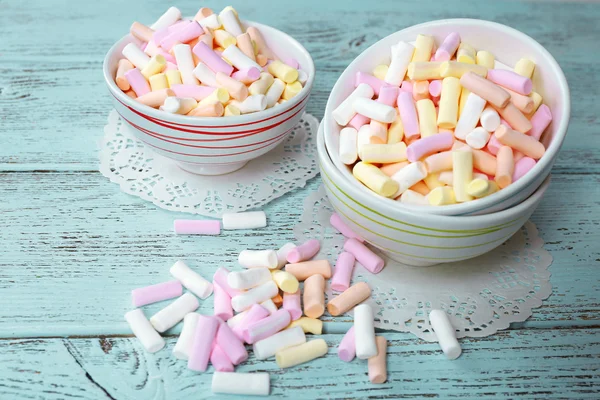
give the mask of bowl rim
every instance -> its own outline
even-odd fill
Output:
[[[379,211],[375,213],[388,217],[399,218],[408,217],[412,220],[417,217],[422,224],[442,226],[440,229],[455,227],[458,222],[462,224],[469,223],[480,225],[485,225],[504,222],[508,219],[523,212],[541,199],[548,187],[551,179],[549,175],[537,189],[527,198],[518,204],[500,211],[479,215],[438,215],[399,208],[395,208],[392,213],[387,213],[381,209],[382,203],[378,203],[376,197],[369,196],[356,186],[349,183],[342,175],[328,155],[325,147],[324,132],[324,122],[321,122],[317,136],[317,152],[319,156],[319,166],[321,173],[325,173],[328,179],[336,183],[336,188],[365,208]],[[322,180],[326,178],[321,176]],[[479,229],[475,227],[474,231]]]
[[[425,207],[413,206],[399,203],[395,200],[383,197],[371,192],[371,197],[381,199],[383,205],[389,210],[403,209],[407,211],[439,216],[462,216],[483,211],[509,199],[527,189],[530,184],[545,170],[553,164],[566,136],[571,113],[570,90],[565,75],[558,63],[548,50],[534,39],[519,30],[500,23],[479,19],[461,18],[436,20],[410,26],[386,36],[374,43],[358,55],[344,70],[332,88],[326,106],[323,120],[326,131],[331,122],[330,116],[332,109],[331,94],[338,86],[343,85],[342,76],[352,67],[357,64],[357,60],[366,54],[381,41],[408,29],[428,28],[434,26],[460,24],[466,26],[491,26],[500,31],[516,36],[522,41],[536,48],[548,60],[548,67],[555,76],[556,74],[560,90],[559,98],[563,100],[563,117],[556,130],[556,134],[543,156],[527,174],[504,189],[486,197],[463,203],[438,207],[438,210],[429,210]],[[341,172],[341,179],[352,180],[354,185],[360,186],[362,191],[371,191],[354,179],[350,179],[351,172]],[[513,202],[507,208],[515,206]],[[328,154],[330,150],[326,147]],[[335,162],[334,167],[338,169]]]
[[[129,33],[121,38],[113,44],[104,56],[103,65],[103,74],[104,80],[112,95],[121,103],[159,121],[193,127],[218,128],[234,127],[251,123],[258,123],[287,112],[306,99],[310,94],[315,78],[315,66],[311,55],[302,44],[286,33],[274,27],[248,20],[241,20],[243,25],[256,27],[262,30],[272,30],[298,48],[308,61],[307,69],[308,79],[303,88],[296,96],[277,107],[273,107],[259,112],[218,118],[214,117],[201,117],[173,114],[141,104],[124,93],[117,85],[110,71],[109,59],[123,42],[135,40]]]

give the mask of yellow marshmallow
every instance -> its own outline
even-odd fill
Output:
[[[363,162],[372,163],[394,163],[408,160],[407,159],[406,151],[407,147],[404,142],[400,142],[393,144],[365,144],[359,148],[359,157]]]
[[[202,100],[198,104],[198,108],[206,105],[213,104],[219,102],[224,104],[230,100],[230,96],[227,90],[223,88],[217,88],[208,96]]]
[[[151,76],[149,79],[150,86],[152,91],[169,88],[169,85],[165,74],[162,73]]]
[[[275,270],[271,272],[273,279],[277,285],[283,292],[288,293],[294,293],[298,291],[299,285],[299,281],[295,276],[288,272],[280,270]]]
[[[321,320],[313,318],[306,317],[302,317],[297,320],[291,322],[286,329],[292,328],[298,326],[302,328],[305,333],[318,334],[320,335],[322,333],[323,323]]]
[[[535,112],[539,107],[542,103],[543,100],[541,95],[539,93],[532,91],[530,95],[529,96],[533,101],[534,106],[532,111],[531,114],[535,113]]]
[[[467,89],[464,87],[462,87],[460,96],[459,105],[459,115],[462,114],[463,109],[465,104],[468,97],[471,92]]]
[[[423,180],[428,188],[430,189],[430,191],[435,189],[436,188],[445,186],[445,184],[439,180],[439,173],[429,173]]]
[[[530,60],[525,58],[521,58],[515,65],[514,70],[514,72],[527,78],[531,78],[535,68],[535,64],[534,62]]]
[[[480,65],[466,63],[453,61],[446,61],[441,65],[440,70],[442,78],[448,77],[452,77],[461,78],[463,74],[470,71],[474,73],[483,77],[487,77],[487,67]]]
[[[407,74],[410,80],[417,81],[437,79],[441,79],[440,68],[443,62],[412,62],[408,65]]]
[[[441,95],[439,103],[439,109],[437,123],[438,127],[445,129],[451,129],[455,128],[457,121],[458,115],[459,95],[460,97],[461,87],[458,78],[452,77],[443,78]]]
[[[250,95],[266,94],[267,90],[274,82],[274,78],[271,74],[267,73],[261,73],[259,79],[251,84],[248,89]]]
[[[388,131],[388,135],[387,144],[394,144],[402,141],[404,135],[404,131],[402,122],[400,117],[398,114],[395,121],[390,124]]]
[[[358,162],[353,169],[353,173],[354,177],[375,192],[385,197],[390,197],[395,194],[399,187],[398,183],[393,180],[382,172],[379,168],[371,164],[363,162]]]
[[[301,83],[297,81],[294,82],[286,84],[282,97],[284,100],[288,100],[292,98],[298,94],[302,89],[303,87]]]
[[[178,84],[182,84],[181,75],[179,71],[180,70],[169,70],[165,72],[165,75],[167,79],[169,87],[171,87],[174,85]]]
[[[432,190],[427,196],[430,205],[438,206],[454,204],[456,203],[454,192],[453,188],[449,186],[442,186],[444,187],[439,187]]]
[[[241,113],[239,109],[233,105],[229,104],[231,105],[227,105],[224,110],[224,116],[237,116],[241,115]]]
[[[436,119],[436,112],[435,107],[431,99],[423,99],[416,102],[416,106],[418,115],[420,132],[422,138],[426,137],[431,136],[438,133],[438,129]]]
[[[457,202],[464,202],[472,200],[474,198],[467,193],[467,187],[473,179],[473,153],[469,150],[455,150],[452,152],[453,168],[453,186],[455,198]]]
[[[157,54],[151,58],[147,65],[141,70],[141,74],[148,80],[151,76],[161,72],[166,64],[166,60],[163,55]]]
[[[476,62],[477,64],[487,68],[488,69],[493,69],[495,66],[495,58],[492,53],[489,52],[484,50],[481,50],[477,52],[476,57]]]
[[[276,359],[277,365],[281,368],[286,368],[295,366],[312,360],[327,354],[328,348],[326,342],[322,339],[316,339],[297,346],[290,347],[279,351],[276,354]]]
[[[467,193],[471,196],[478,198],[484,197],[489,195],[499,190],[499,187],[495,181],[491,181],[486,179],[476,178],[471,181],[467,187]]]
[[[384,80],[385,77],[389,68],[389,66],[385,64],[381,64],[377,66],[376,66],[374,70],[373,71],[373,75],[379,79]]]
[[[216,44],[224,49],[232,45],[236,45],[237,41],[235,37],[225,30],[219,29],[214,31],[213,30],[214,40]]]
[[[430,61],[433,48],[434,44],[434,38],[431,36],[419,34],[416,39],[415,44],[415,48],[411,62],[426,62]]]
[[[461,43],[457,51],[457,61],[465,63],[475,64],[476,58],[476,54],[475,49],[471,46],[465,43]]]
[[[268,72],[273,75],[273,76],[282,80],[286,83],[292,83],[298,79],[298,72],[296,69],[289,66],[278,60],[276,60],[271,62],[268,66]]]

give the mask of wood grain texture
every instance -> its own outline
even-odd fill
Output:
[[[437,344],[420,341],[408,334],[387,332],[383,334],[388,341],[388,382],[375,386],[368,382],[366,362],[358,359],[346,364],[337,358],[337,349],[341,335],[322,335],[329,347],[328,354],[307,364],[280,371],[273,360],[257,361],[253,356],[236,370],[243,372],[269,372],[271,377],[271,396],[277,398],[313,399],[318,398],[340,399],[349,398],[472,398],[477,397],[502,398],[597,398],[594,388],[599,384],[600,339],[591,329],[553,330],[540,329],[527,331],[506,331],[487,338],[462,340],[463,355],[455,361],[446,360]],[[171,354],[176,338],[168,338],[166,348],[155,354],[146,354],[135,339],[103,337],[99,338],[85,338],[0,341],[0,365],[13,365],[0,379],[0,392],[12,398],[51,400],[71,397],[87,399],[126,399],[241,398],[234,396],[212,395],[210,389],[212,367],[202,375],[188,370],[184,361],[176,360]]]
[[[104,54],[135,19],[149,24],[168,7],[163,0],[104,1],[36,0],[26,2],[0,0],[0,273],[0,339],[0,399],[121,399],[210,398],[210,374],[194,375],[165,350],[151,356],[144,353],[135,339],[119,336],[130,333],[122,317],[130,307],[130,289],[169,279],[168,268],[180,257],[208,278],[218,266],[232,266],[241,248],[276,247],[293,239],[292,228],[299,220],[303,198],[320,184],[319,178],[265,207],[270,227],[253,232],[229,232],[219,237],[179,237],[172,234],[172,220],[186,215],[165,211],[124,193],[97,172],[97,146],[112,105],[100,71]],[[367,3],[313,0],[295,2],[264,0],[256,2],[232,1],[243,17],[284,30],[304,44],[315,60],[317,75],[308,111],[321,119],[331,87],[351,60],[377,40],[403,27],[434,19],[456,17],[482,18],[504,23],[531,35],[553,54],[565,72],[571,88],[572,116],[568,135],[555,167],[552,184],[533,219],[553,256],[552,274],[553,294],[526,322],[511,325],[511,329],[487,338],[462,340],[464,354],[458,361],[447,362],[435,344],[425,343],[407,334],[387,332],[389,382],[379,386],[369,385],[364,362],[341,363],[333,348],[350,325],[349,319],[324,317],[327,343],[332,347],[327,357],[288,371],[278,370],[274,362],[257,362],[252,358],[239,371],[270,371],[274,396],[296,398],[599,398],[600,260],[600,134],[600,65],[596,48],[600,31],[600,6],[586,2],[439,0],[424,2],[385,0]],[[221,9],[223,2],[178,0],[175,4],[187,14],[193,14],[200,5]],[[212,311],[212,298],[202,303],[200,312]],[[147,316],[165,304],[146,307]],[[167,339],[169,351],[174,345],[175,337]]]

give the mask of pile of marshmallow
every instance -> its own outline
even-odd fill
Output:
[[[132,23],[130,34],[142,43],[131,42],[122,49],[123,59],[119,60],[115,77],[116,85],[129,96],[141,103],[171,113],[202,117],[234,116],[261,111],[273,107],[294,97],[301,91],[308,77],[294,58],[282,60],[269,48],[260,30],[255,27],[244,27],[238,18],[236,10],[229,6],[223,9],[218,15],[208,8],[201,8],[192,20],[181,19],[181,11],[172,6],[150,27],[137,22]]]
[[[378,65],[371,73],[357,72],[354,83],[355,89],[332,113],[334,120],[342,127],[339,139],[339,155],[342,162],[352,167],[354,177],[377,194],[409,204],[441,206],[465,202],[484,197],[504,188],[523,177],[546,152],[540,138],[552,120],[551,112],[534,89],[531,78],[536,64],[525,58],[519,60],[512,70],[498,68],[494,56],[486,50],[477,50],[460,39],[459,33],[450,33],[437,49],[433,36],[417,35],[415,45],[402,41],[391,47],[391,63]]]
[[[317,336],[322,333],[323,323],[319,319],[326,310],[335,317],[354,309],[354,324],[342,339],[338,349],[338,357],[347,363],[355,358],[368,360],[368,375],[371,383],[384,383],[387,379],[386,355],[387,342],[384,337],[375,335],[373,310],[368,304],[360,304],[371,296],[371,288],[363,281],[351,285],[352,274],[356,260],[372,273],[379,273],[384,268],[384,260],[370,250],[335,213],[331,218],[331,224],[347,238],[333,272],[328,260],[311,260],[320,250],[320,241],[312,239],[300,245],[287,243],[278,250],[243,250],[237,259],[242,269],[234,271],[221,267],[215,272],[211,283],[180,260],[169,269],[175,280],[132,290],[132,302],[135,309],[125,314],[126,320],[146,351],[153,353],[162,349],[166,343],[160,335],[183,320],[183,327],[172,353],[176,358],[187,361],[188,369],[205,373],[210,362],[214,368],[212,392],[248,395],[268,395],[270,391],[270,378],[268,373],[236,373],[233,368],[249,358],[245,343],[250,345],[258,361],[274,357],[279,368],[289,368],[324,356],[329,350],[323,338],[307,341],[306,332]],[[444,352],[450,360],[459,357],[461,350],[447,314],[439,310],[433,310],[429,317]],[[260,212],[227,214],[223,220],[224,229],[250,229],[266,226],[266,216]],[[214,221],[190,220],[176,220],[175,231],[179,234],[217,234]],[[178,298],[148,319],[140,307],[172,298]],[[214,315],[202,315],[195,312],[199,305],[198,299],[206,299],[214,293]],[[331,279],[331,290],[341,293],[325,305],[326,279]],[[183,293],[184,286],[189,292]]]

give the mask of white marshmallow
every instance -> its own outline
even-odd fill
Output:
[[[267,106],[267,99],[265,95],[260,94],[256,95],[249,96],[242,102],[236,101],[234,100],[229,103],[238,108],[242,114],[257,112],[265,110]]]
[[[222,225],[223,229],[228,230],[247,229],[262,228],[267,226],[266,214],[262,211],[257,211],[253,212],[229,213],[224,213],[222,216]]]
[[[153,40],[150,40],[147,44],[143,51],[148,55],[151,57],[155,55],[160,54],[161,49],[159,47]]]
[[[457,139],[465,140],[466,136],[476,127],[482,112],[486,104],[486,100],[471,92],[468,96],[455,128],[454,134]]]
[[[462,351],[460,345],[457,340],[454,327],[452,326],[446,313],[441,310],[432,310],[429,314],[429,319],[431,326],[437,337],[440,347],[447,357],[448,359],[453,360],[459,357]]]
[[[268,396],[270,391],[270,377],[268,373],[246,373],[224,372],[213,372],[212,385],[211,389],[213,393],[247,395]]]
[[[439,181],[447,185],[452,186],[453,184],[453,172],[451,171],[443,171],[439,173],[438,178]],[[479,179],[488,180],[488,176],[484,174],[480,173],[473,173],[473,179]]]
[[[384,78],[384,81],[395,86],[399,86],[403,80],[410,62],[412,58],[414,50],[414,46],[406,42],[402,41],[391,47],[391,61],[387,72]]]
[[[183,84],[192,85],[198,85],[199,83],[194,74],[195,65],[193,60],[192,53],[190,46],[186,44],[179,44],[174,46],[173,46],[172,50],[177,63],[178,68],[180,72],[182,81]]]
[[[309,77],[307,73],[304,71],[300,69],[298,69],[298,76],[297,81],[301,83],[303,85],[306,83]]]
[[[161,310],[159,311],[150,318],[150,322],[158,332],[164,332],[174,326],[179,322],[184,319],[185,315],[194,311],[199,307],[198,299],[190,293],[184,293],[183,295]]]
[[[344,126],[348,124],[352,118],[356,115],[356,111],[354,110],[353,105],[354,101],[359,98],[366,98],[370,99],[374,96],[374,92],[372,88],[367,84],[361,82],[354,90],[334,111],[333,109],[332,115],[335,120],[339,125]]]
[[[141,309],[135,309],[128,312],[124,316],[133,333],[138,339],[146,351],[150,353],[154,353],[165,347],[165,341],[156,331],[146,317]]]
[[[214,285],[200,275],[189,268],[183,261],[179,260],[170,268],[170,274],[180,281],[184,287],[202,299],[209,297],[212,293]]]
[[[171,97],[167,97],[164,102],[160,109],[169,113],[185,115],[197,106],[197,101],[193,98],[185,98]]]
[[[427,198],[422,194],[412,190],[408,189],[409,190],[404,191],[400,197],[400,202],[405,204],[420,205],[429,205]]]
[[[192,312],[185,315],[184,320],[183,327],[175,346],[172,351],[173,355],[178,359],[184,360],[188,360],[191,349],[193,344],[194,336],[199,317],[199,313]]]
[[[237,46],[232,45],[223,50],[222,56],[230,62],[233,66],[239,70],[246,69],[254,67],[262,71],[262,67],[257,63],[244,54]]]
[[[377,349],[375,337],[374,322],[373,310],[368,304],[360,304],[354,308],[354,325],[356,348],[356,356],[360,359],[367,359],[371,357],[376,356],[378,352]]]
[[[136,67],[141,70],[149,63],[150,57],[146,54],[134,43],[129,43],[124,47],[122,51],[122,55],[126,58]]]
[[[358,138],[358,133],[356,129],[350,127],[346,127],[341,130],[339,140],[339,154],[340,158],[343,163],[348,165],[353,164],[357,161],[358,155],[358,146],[357,142]]]
[[[286,348],[302,344],[306,342],[306,336],[301,326],[297,326],[289,329],[286,329],[267,338],[261,340],[253,344],[253,350],[254,354],[258,360],[264,360],[274,356],[277,352]]]
[[[235,14],[232,9],[225,9],[219,14],[219,18],[222,24],[225,31],[236,37],[244,33]]]
[[[246,290],[260,285],[273,279],[269,268],[252,268],[242,271],[233,271],[228,274],[227,281],[230,287],[240,290]]]
[[[216,79],[216,74],[205,64],[200,61],[192,71],[193,75],[204,85],[210,86],[216,88],[222,87],[218,83]]]
[[[486,146],[492,134],[482,127],[477,127],[469,133],[466,137],[466,143],[471,147],[475,149],[481,149]]]
[[[280,269],[285,265],[287,264],[287,256],[290,250],[291,250],[297,247],[294,243],[289,242],[284,245],[278,250],[276,252],[278,261],[277,268]]]
[[[239,313],[234,316],[226,321],[227,325],[232,329],[240,323],[243,319],[249,310],[244,311]],[[264,308],[271,314],[272,314],[278,310],[276,306],[271,299],[267,299],[259,304]]]
[[[264,283],[245,292],[233,297],[231,302],[233,308],[236,312],[240,312],[249,309],[252,305],[257,304],[272,298],[278,294],[279,290],[276,284],[273,280]]]
[[[213,14],[197,22],[204,28],[208,28],[212,30],[213,30],[217,29],[221,27],[221,22],[217,14]]]
[[[260,305],[268,311],[271,316],[274,312],[278,311],[278,309],[274,302],[273,303],[272,299],[268,299],[268,300],[261,302]]]
[[[500,117],[498,113],[495,109],[489,106],[482,111],[480,118],[481,126],[489,132],[494,132],[499,127],[501,122]]]
[[[280,98],[286,86],[285,82],[277,78],[276,78],[272,84],[267,91],[266,96],[267,104],[267,108],[270,108],[274,106]]]
[[[365,145],[370,144],[370,140],[372,136],[375,136],[371,127],[370,128],[370,124],[367,124],[360,127],[357,134],[357,151],[360,151],[361,147]]]
[[[394,198],[400,195],[417,183],[422,180],[426,177],[428,173],[426,168],[423,162],[417,161],[419,162],[411,163],[409,164],[398,171],[390,178],[395,181],[399,184],[399,188],[397,192],[393,195]]]
[[[363,98],[357,98],[353,103],[353,108],[357,113],[369,118],[373,120],[385,123],[390,123],[395,121],[397,115],[397,112],[395,108],[371,99]]]
[[[174,7],[170,7],[165,13],[158,18],[158,20],[151,25],[150,28],[156,31],[171,26],[181,18],[181,12],[178,8]]]
[[[239,264],[245,268],[264,268],[275,269],[278,263],[276,250],[244,250],[238,255],[238,260]]]

